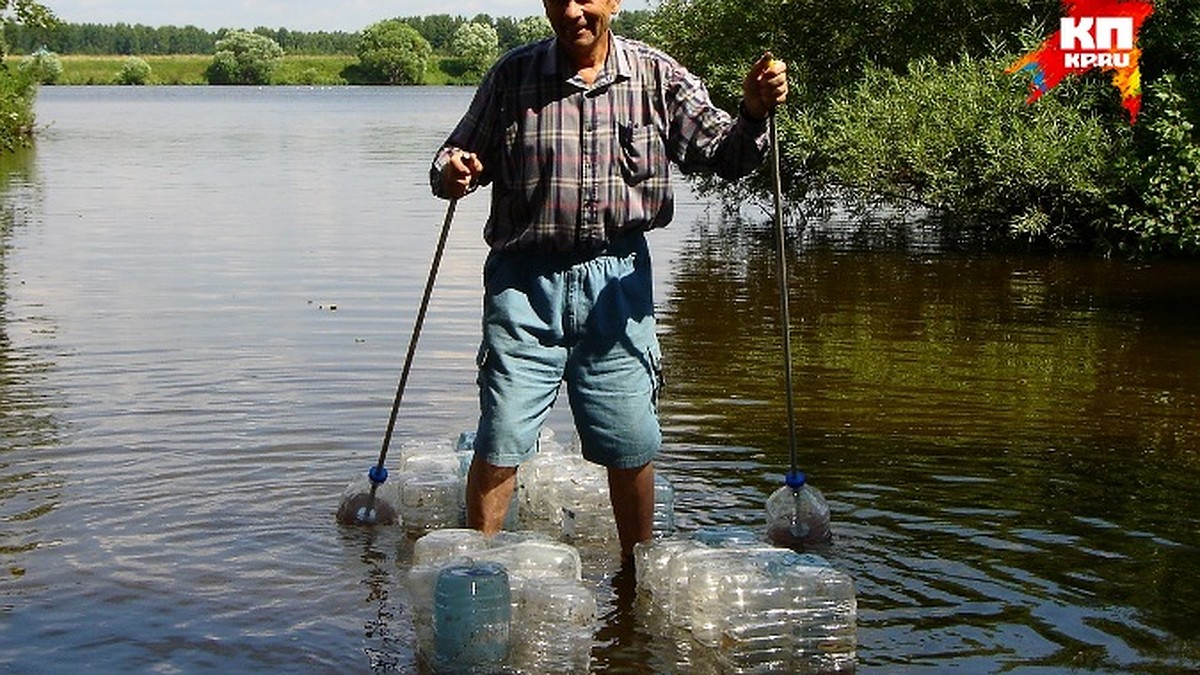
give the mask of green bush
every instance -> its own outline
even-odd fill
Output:
[[[741,95],[741,80],[749,64],[767,47],[789,64],[790,100],[779,115],[785,186],[792,204],[816,211],[847,198],[864,213],[881,204],[923,207],[908,212],[935,215],[990,243],[1030,242],[1044,247],[1088,247],[1107,253],[1200,255],[1200,34],[1195,0],[1159,0],[1141,35],[1144,109],[1132,128],[1107,73],[1070,78],[1032,105],[1025,105],[1027,76],[1003,74],[1006,67],[1047,38],[1063,13],[1059,0],[865,0],[856,4],[809,0],[763,3],[752,0],[663,0],[650,23],[653,39],[708,81],[715,98],[731,110]],[[736,203],[768,194],[765,175],[735,184],[701,183]]]
[[[149,64],[145,59],[135,56],[131,56],[124,60],[115,78],[116,83],[122,85],[144,85],[148,83],[151,75],[152,70]]]
[[[1086,83],[1071,94],[1065,90],[1029,106],[1024,103],[1024,83],[1003,73],[1006,60],[964,58],[957,63],[940,65],[927,58],[913,63],[905,75],[870,68],[857,86],[835,98],[813,139],[818,148],[810,160],[823,183],[819,192],[850,196],[869,208],[880,200],[893,205],[913,204],[936,211],[958,225],[995,242],[1016,239],[1061,246],[1092,245],[1107,215],[1107,201],[1122,182],[1114,166],[1129,153],[1130,133],[1093,115],[1093,99],[1105,92]]]
[[[33,108],[36,96],[37,84],[27,73],[0,63],[0,151],[11,151],[28,144],[33,130],[34,120]]]
[[[283,58],[283,50],[272,38],[244,31],[232,31],[216,43],[216,53],[211,64],[206,72],[206,78],[210,84],[263,85],[270,83],[272,74],[277,64]]]
[[[492,26],[482,23],[467,23],[460,26],[455,32],[450,41],[450,52],[467,66],[467,72],[481,75],[494,63],[498,55],[499,43],[498,34]]]
[[[1144,158],[1129,160],[1123,170],[1132,177],[1133,194],[1115,205],[1111,224],[1114,248],[1141,254],[1200,254],[1200,138],[1188,114],[1187,100],[1178,87],[1175,77],[1165,76],[1148,88],[1145,115],[1137,130]]]
[[[43,48],[22,59],[19,67],[33,80],[42,84],[54,84],[60,79],[63,73],[63,67],[62,62],[58,54]]]
[[[421,84],[432,52],[431,44],[414,28],[401,20],[385,20],[372,25],[365,29],[359,42],[358,56],[361,63],[357,73],[375,83],[390,84]]]

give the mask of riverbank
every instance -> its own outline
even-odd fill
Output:
[[[285,55],[278,65],[271,79],[271,85],[316,85],[329,86],[353,84],[353,78],[348,71],[359,62],[357,56],[348,54],[332,55]],[[212,55],[204,54],[183,55],[152,55],[140,56],[150,67],[149,85],[207,85],[205,71],[212,62]],[[63,71],[54,85],[109,85],[117,83],[117,76],[124,62],[131,57],[124,55],[60,55]],[[427,67],[424,84],[433,85],[464,84],[443,69],[441,60],[434,56]],[[15,66],[24,57],[12,56],[5,60],[11,66]]]

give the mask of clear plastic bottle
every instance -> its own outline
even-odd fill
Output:
[[[766,501],[769,540],[775,545],[796,550],[809,546],[824,543],[831,539],[829,507],[820,491],[806,483],[804,472],[795,471],[788,474],[785,486],[774,492]]]
[[[513,646],[510,663],[522,672],[533,673],[587,673],[596,625],[597,607],[594,592],[579,581],[556,578],[526,579],[517,592],[512,626]]]
[[[577,549],[569,544],[552,541],[529,540],[506,545],[495,545],[479,556],[504,564],[511,576],[527,579],[560,579],[566,581],[579,581],[582,577],[582,568],[580,555]]]
[[[457,528],[465,525],[465,511],[464,482],[454,473],[431,473],[433,474],[405,476],[400,487],[400,515],[408,533],[419,536],[437,528]]]
[[[856,664],[856,628],[857,606],[853,581],[848,575],[833,568],[821,557],[810,555],[798,555],[787,549],[744,549],[740,558],[731,561],[719,583],[721,603],[727,613],[721,626],[720,657],[728,672],[785,672],[800,673],[852,671]]]
[[[785,584],[792,608],[792,672],[851,672],[856,668],[857,625],[857,604],[855,588],[852,579],[846,574],[828,566],[796,565],[784,571]]]
[[[431,531],[414,542],[412,558],[414,566],[443,564],[456,558],[467,556],[473,557],[485,551],[489,545],[487,538],[478,530],[462,528],[448,528]]]
[[[694,538],[699,542],[707,546],[717,548],[751,546],[761,543],[761,536],[748,528],[737,526],[718,526],[714,525],[701,527],[694,532]]]
[[[675,497],[675,489],[669,478],[659,473],[655,473],[655,494],[652,530],[655,537],[667,537],[675,533],[676,527],[674,507]]]

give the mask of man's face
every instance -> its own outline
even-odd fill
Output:
[[[543,0],[546,15],[555,31],[558,41],[574,56],[583,56],[595,53],[601,48],[599,42],[601,38],[606,38],[613,15],[619,10],[620,0]]]

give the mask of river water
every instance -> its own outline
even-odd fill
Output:
[[[332,515],[340,495],[375,459],[445,205],[427,193],[428,158],[465,108],[470,90],[432,88],[88,88],[43,88],[36,149],[2,158],[0,183],[0,668],[8,672],[410,672],[416,669],[409,609],[399,583],[412,546],[402,532],[338,528]],[[964,254],[923,230],[863,229],[832,219],[791,225],[790,276],[800,464],[832,503],[836,539],[824,555],[856,581],[859,603],[859,672],[1176,672],[1200,668],[1200,265]],[[667,383],[662,409],[666,440],[659,467],[677,485],[679,525],[765,525],[762,505],[789,465],[772,241],[767,211],[751,203],[732,215],[681,185],[675,224],[652,235]],[[396,431],[397,440],[446,438],[473,427],[484,195],[461,202]],[[597,590],[602,617],[592,657],[595,672],[687,672],[690,647],[678,636],[657,634],[613,588],[614,551],[585,550],[585,579]],[[569,416],[560,408],[550,426],[569,439]]]

